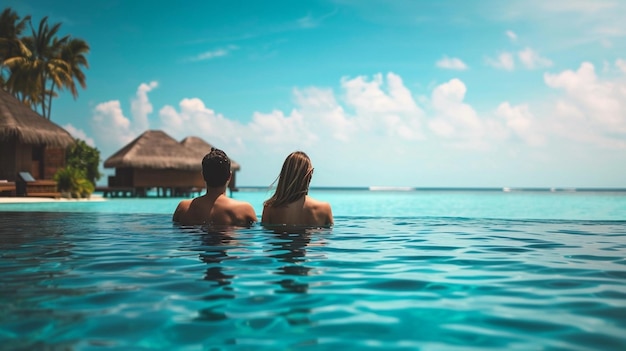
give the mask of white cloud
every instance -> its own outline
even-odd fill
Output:
[[[613,42],[610,40],[606,38],[602,38],[601,40],[600,38],[600,44],[605,48],[612,48],[613,46]]]
[[[517,34],[510,30],[507,30],[505,33],[508,38],[513,42],[517,41]]]
[[[589,45],[601,45],[605,47],[611,47],[623,41],[626,36],[626,27],[624,26],[623,15],[626,11],[626,2],[618,0],[562,0],[556,1],[528,0],[526,1],[516,1],[502,2],[500,11],[494,11],[484,12],[488,16],[492,16],[497,13],[498,20],[516,22],[521,20],[527,23],[532,23],[535,30],[543,44],[555,51],[564,49],[589,50]],[[487,6],[493,7],[491,3]]]
[[[345,101],[348,106],[354,109],[360,127],[369,132],[381,135],[398,136],[404,139],[422,139],[422,123],[423,113],[414,100],[410,91],[405,87],[401,78],[393,73],[388,73],[386,86],[381,74],[376,74],[371,81],[362,76],[351,79],[342,78],[341,85],[345,92]]]
[[[459,70],[464,70],[468,68],[466,64],[461,60],[458,58],[450,58],[446,56],[443,57],[443,58],[436,62],[436,66],[442,68],[446,69]]]
[[[561,128],[555,130],[571,139],[591,143],[606,147],[626,147],[626,83],[622,81],[603,80],[597,77],[593,64],[584,61],[577,71],[567,70],[557,74],[544,74],[544,81],[551,88],[562,90],[565,95],[554,104],[555,116]]]
[[[626,73],[626,60],[622,59],[617,59],[615,62],[616,67],[621,71],[621,72]]]
[[[600,81],[597,76],[593,64],[584,61],[577,71],[566,70],[558,74],[544,74],[544,80],[549,87],[565,90],[568,96],[572,97],[577,103],[581,107],[591,111],[600,112],[596,118],[607,121],[618,121],[621,119],[618,113],[622,104],[616,93],[616,87],[613,83]]]
[[[187,59],[187,61],[195,62],[199,61],[203,61],[212,59],[229,55],[233,51],[238,49],[238,47],[234,45],[230,45],[225,48],[220,48],[213,50],[204,52],[193,57]]]
[[[75,138],[85,141],[86,144],[90,146],[95,147],[95,142],[93,138],[88,137],[86,133],[82,130],[75,127],[71,124],[67,124],[62,127],[66,130]]]
[[[203,101],[197,98],[185,98],[179,104],[179,112],[173,107],[168,105],[164,106],[159,112],[161,124],[160,128],[164,130],[173,137],[179,140],[187,136],[198,136],[219,147],[225,143],[239,142],[240,138],[238,134],[242,126],[239,122],[228,119],[211,109],[206,107]]]
[[[346,93],[345,98],[347,103],[355,108],[359,114],[375,114],[381,112],[420,112],[412,97],[410,92],[404,85],[401,78],[397,75],[393,73],[387,73],[387,92],[385,92],[385,83],[382,74],[375,74],[371,81],[368,81],[367,77],[361,76],[352,79],[342,78],[341,85]]]
[[[253,119],[250,128],[253,133],[258,136],[260,142],[269,145],[281,147],[285,145],[289,145],[293,148],[311,147],[314,142],[318,140],[318,136],[310,130],[310,125],[305,116],[294,110],[291,114],[286,116],[282,111],[275,110],[270,113],[266,113],[254,112]]]
[[[143,82],[137,90],[135,98],[131,103],[131,111],[135,124],[136,130],[139,131],[145,130],[149,128],[148,115],[153,112],[153,107],[148,98],[148,93],[158,86],[158,82],[153,81],[147,84]]]
[[[185,99],[180,103],[179,110],[172,106],[164,106],[160,111],[161,128],[178,139],[190,135],[198,135],[210,142],[227,144],[231,150],[255,149],[259,147],[269,147],[276,149],[311,146],[321,141],[339,143],[344,146],[348,143],[369,142],[362,136],[395,137],[399,140],[417,140],[423,137],[422,124],[423,113],[398,75],[388,73],[385,80],[381,74],[375,75],[370,81],[367,77],[343,78],[340,82],[344,93],[340,104],[332,90],[313,87],[293,90],[295,108],[288,113],[277,110],[267,113],[257,111],[253,113],[251,122],[244,124],[229,119],[206,107],[200,99]],[[342,104],[353,110],[353,114],[348,113]],[[233,140],[241,140],[237,144],[233,144]]]
[[[548,67],[552,66],[552,61],[544,57],[540,56],[537,52],[532,49],[527,47],[517,53],[517,56],[523,66],[528,69],[535,69]],[[515,57],[513,53],[509,52],[502,52],[495,58],[488,57],[486,61],[488,65],[500,69],[511,71],[515,69]]]
[[[501,103],[495,110],[496,119],[483,117],[464,99],[468,88],[460,79],[454,79],[434,87],[431,96],[421,101],[429,106],[428,113],[419,107],[411,92],[404,84],[400,76],[393,73],[379,74],[370,77],[341,78],[342,93],[336,96],[331,89],[313,87],[293,90],[294,109],[287,113],[277,110],[266,113],[257,111],[253,113],[251,122],[245,124],[229,119],[209,108],[199,98],[182,99],[177,107],[166,105],[159,110],[160,123],[152,127],[165,130],[177,140],[192,135],[199,136],[218,146],[224,145],[237,152],[268,146],[273,148],[298,147],[309,147],[323,140],[343,145],[363,143],[362,147],[367,147],[372,139],[419,142],[428,137],[424,132],[430,132],[433,140],[463,147],[484,148],[490,143],[504,140],[513,135],[531,146],[545,145],[550,132],[573,139],[581,140],[567,125],[573,115],[582,121],[593,119],[594,123],[588,123],[588,133],[595,132],[601,127],[614,132],[626,130],[624,115],[625,88],[612,83],[599,81],[591,64],[584,63],[577,72],[565,71],[556,75],[544,74],[546,85],[565,91],[565,96],[558,103],[554,103],[554,117],[549,112],[541,124],[531,112],[529,104],[512,105],[508,102]],[[96,133],[96,143],[119,148],[151,127],[147,117],[153,110],[147,94],[158,85],[153,83],[139,85],[136,97],[132,103],[133,119],[125,117],[118,100],[98,104],[94,110],[94,127],[103,132]],[[423,129],[426,117],[428,130]]]
[[[198,55],[193,59],[191,60],[195,61],[199,61],[206,60],[218,57],[226,56],[228,53],[228,51],[224,49],[217,49],[217,50],[205,52]]]
[[[346,143],[350,141],[357,132],[358,127],[354,120],[348,116],[343,107],[339,105],[331,89],[310,88],[305,89],[294,89],[294,96],[297,107],[301,114],[305,116],[310,116],[314,121],[313,126],[319,134],[325,134],[330,133],[334,139]]]
[[[148,98],[148,93],[159,85],[155,82],[139,84],[135,97],[131,100],[131,111],[132,119],[125,116],[119,100],[114,100],[98,104],[93,111],[92,126],[94,130],[95,140],[98,145],[104,145],[105,151],[114,151],[128,143],[145,131],[150,128],[149,115],[154,110]]]
[[[250,134],[261,143],[278,149],[281,145],[296,145],[311,146],[322,142],[326,145],[334,144],[342,148],[363,149],[371,146],[372,141],[391,137],[399,142],[419,140],[423,137],[422,123],[423,113],[414,100],[410,92],[404,85],[401,78],[393,73],[388,73],[385,80],[382,74],[374,75],[372,79],[361,76],[350,78],[345,77],[341,80],[342,98],[339,102],[332,90],[313,87],[293,90],[295,108],[288,114],[281,111],[273,111],[269,113],[255,112],[250,128]]]
[[[318,27],[322,22],[338,13],[338,10],[334,9],[332,12],[326,13],[320,16],[315,16],[310,13],[303,17],[297,19],[296,23],[298,28],[306,29]]]
[[[581,0],[568,0],[566,1],[553,1],[551,2],[537,1],[536,5],[540,5],[543,10],[560,13],[570,13],[593,14],[607,10],[614,10],[616,6],[619,6],[619,2],[611,0],[597,0],[593,1]]]
[[[543,136],[535,118],[530,111],[528,105],[524,104],[516,106],[511,106],[509,102],[503,102],[496,108],[496,115],[504,120],[506,128],[529,145],[536,146],[545,144],[545,137]]]
[[[458,79],[453,79],[448,82],[440,85],[436,87],[432,94],[431,102],[434,112],[434,117],[429,123],[430,129],[438,136],[460,141],[459,145],[470,146],[468,143],[474,144],[471,146],[482,146],[481,139],[485,133],[485,126],[478,116],[475,110],[468,104],[464,102],[464,99],[467,89],[464,83]]]
[[[115,100],[98,104],[94,109],[93,126],[95,138],[97,145],[104,145],[104,149],[118,148],[131,141],[137,136],[130,128],[132,123],[124,115],[119,101]]]
[[[309,15],[299,18],[297,21],[298,26],[302,28],[314,28],[318,26],[319,25],[319,21],[314,17],[310,14],[307,14]]]
[[[465,99],[469,88],[461,79],[453,79],[432,87],[431,94],[420,99],[419,103],[399,75],[393,73],[341,78],[337,93],[326,87],[293,88],[293,108],[289,110],[254,111],[249,122],[241,122],[228,118],[208,107],[199,98],[184,98],[176,105],[160,107],[158,121],[146,121],[146,128],[163,130],[178,140],[188,136],[198,136],[210,143],[225,150],[239,162],[243,162],[255,172],[248,184],[269,184],[278,171],[279,164],[268,167],[259,155],[285,155],[296,149],[308,150],[316,162],[323,162],[336,168],[338,172],[367,172],[368,158],[380,159],[381,168],[395,169],[399,158],[409,163],[435,150],[447,156],[450,163],[471,158],[456,158],[458,148],[475,159],[497,153],[521,157],[530,150],[547,155],[546,146],[564,148],[573,145],[600,146],[617,150],[626,148],[626,83],[621,75],[613,80],[598,78],[591,63],[583,63],[578,70],[544,75],[545,84],[555,90],[545,100],[517,103],[505,101],[487,107],[487,111],[480,112]],[[95,141],[105,158],[144,131],[138,129],[141,124],[135,121],[137,115],[146,116],[150,114],[148,94],[151,84],[138,87],[137,110],[132,119],[125,117],[118,101],[109,101],[95,106],[93,122]],[[72,130],[72,134],[79,135],[81,131]],[[443,167],[443,162],[431,166]],[[527,144],[535,148],[523,149]],[[331,173],[327,182],[333,182]]]
[[[548,67],[552,66],[552,61],[546,58],[542,57],[536,52],[530,48],[525,48],[525,49],[518,52],[518,56],[523,65],[528,69],[532,69]]]
[[[515,66],[515,63],[513,54],[509,52],[503,52],[495,59],[491,58],[487,58],[486,63],[493,67],[510,71],[514,70]]]

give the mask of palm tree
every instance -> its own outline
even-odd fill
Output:
[[[64,84],[64,87],[69,88],[74,98],[78,97],[78,90],[77,92],[76,81],[84,90],[86,87],[86,78],[84,72],[82,71],[82,67],[89,68],[88,62],[85,55],[89,53],[90,49],[89,45],[84,40],[76,38],[71,38],[66,41],[61,50],[60,59],[66,63],[69,70],[70,80]]]
[[[28,51],[24,55],[12,57],[4,61],[5,66],[8,67],[10,73],[4,83],[6,90],[13,94],[18,100],[34,108],[38,105],[38,101],[40,86],[40,82],[39,77],[35,74],[34,63],[29,60],[30,55],[30,51]]]
[[[61,89],[69,89],[75,99],[78,95],[77,84],[86,89],[86,80],[83,68],[89,67],[86,57],[90,49],[88,44],[82,39],[72,38],[68,35],[58,38],[58,33],[62,23],[49,26],[47,17],[43,18],[36,29],[30,20],[30,16],[20,20],[16,13],[9,9],[5,9],[0,16],[0,66],[1,70],[0,82],[4,88],[15,96],[21,101],[29,105],[47,119],[51,117],[52,98],[57,96],[57,91]],[[29,23],[32,35],[20,39],[19,35]]]
[[[31,77],[36,78],[32,82],[38,89],[38,96],[31,97],[32,103],[39,104],[41,108],[41,113],[45,118],[50,119],[51,103],[51,97],[56,95],[55,89],[62,86],[71,79],[68,66],[60,57],[61,50],[69,39],[69,35],[58,39],[56,35],[60,29],[61,23],[54,24],[51,28],[48,25],[46,16],[40,22],[37,30],[31,25],[32,36],[23,39],[26,45],[31,50],[31,55],[28,59],[28,63],[24,63],[26,69],[32,73]],[[48,105],[46,102],[46,97],[48,97]]]
[[[21,19],[17,13],[9,8],[6,8],[0,15],[0,86],[12,93],[14,92],[5,84],[11,72],[7,64],[7,60],[13,57],[28,55],[29,51],[21,40],[20,37],[23,31],[25,30],[27,22],[31,20],[29,15]]]

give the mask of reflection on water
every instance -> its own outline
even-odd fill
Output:
[[[230,256],[228,252],[240,245],[237,239],[237,235],[236,228],[223,226],[202,227],[203,232],[199,235],[201,252],[199,254],[200,261],[207,264],[206,270],[204,272],[203,280],[213,282],[214,286],[208,289],[206,294],[203,295],[202,300],[207,302],[207,305],[199,309],[194,321],[211,322],[217,322],[226,320],[230,317],[223,311],[228,307],[226,301],[235,299],[235,292],[231,282],[237,276],[225,272],[224,262],[228,260],[236,259],[236,256]]]
[[[281,264],[274,270],[273,274],[286,277],[275,282],[280,288],[275,290],[276,293],[285,294],[283,293],[304,294],[308,293],[310,286],[308,276],[312,274],[313,268],[306,265],[307,260],[307,250],[310,245],[323,246],[323,241],[319,240],[317,244],[312,244],[312,239],[316,234],[320,234],[323,232],[316,228],[292,228],[265,228],[266,235],[271,235],[269,252],[269,256],[275,258]],[[305,307],[291,307],[287,311],[276,314],[277,316],[285,319],[290,326],[299,327],[312,325],[311,314],[313,309]],[[303,344],[299,344],[299,346],[310,346],[319,344],[317,338],[312,337]]]
[[[229,286],[234,275],[224,273],[221,263],[225,260],[232,258],[228,254],[228,250],[234,245],[236,245],[235,234],[233,230],[225,229],[220,230],[210,229],[208,232],[200,236],[202,247],[206,250],[200,254],[200,260],[208,265],[204,277],[205,280],[214,281],[225,290],[233,290]]]
[[[266,228],[266,232],[272,234],[272,239],[270,242],[270,257],[274,257],[280,262],[286,263],[275,270],[273,274],[288,276],[294,276],[294,278],[285,277],[277,282],[282,288],[276,291],[282,293],[286,292],[297,293],[307,293],[309,288],[309,283],[305,280],[296,278],[309,275],[313,268],[305,265],[307,261],[307,248],[311,243],[311,236],[321,231],[316,228],[281,227],[277,228]]]

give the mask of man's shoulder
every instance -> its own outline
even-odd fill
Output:
[[[186,199],[188,200],[181,200],[178,205],[177,208],[178,210],[187,209],[188,209],[192,201],[191,199]]]
[[[255,211],[252,205],[247,202],[226,197],[224,197],[214,209],[214,214],[220,213],[222,214],[226,214],[231,218],[232,224],[236,225],[247,226],[254,222],[257,220]]]
[[[217,204],[216,209],[219,209],[221,211],[230,211],[234,213],[253,213],[254,209],[252,205],[248,202],[225,197]]]
[[[235,207],[252,207],[252,205],[248,202],[240,200],[229,198],[227,198],[228,202],[226,203],[230,206]]]
[[[174,212],[173,216],[173,220],[176,222],[180,222],[182,219],[186,217],[188,212],[190,208],[191,200],[184,200],[180,201]]]
[[[213,205],[212,203],[205,201],[205,199],[201,197],[197,197],[192,199],[181,200],[176,210],[176,212],[186,213],[191,212],[206,211],[211,209]]]

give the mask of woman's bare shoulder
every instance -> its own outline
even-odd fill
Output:
[[[327,202],[318,200],[313,198],[309,196],[307,196],[306,199],[306,204],[313,207],[328,207],[331,205]]]

